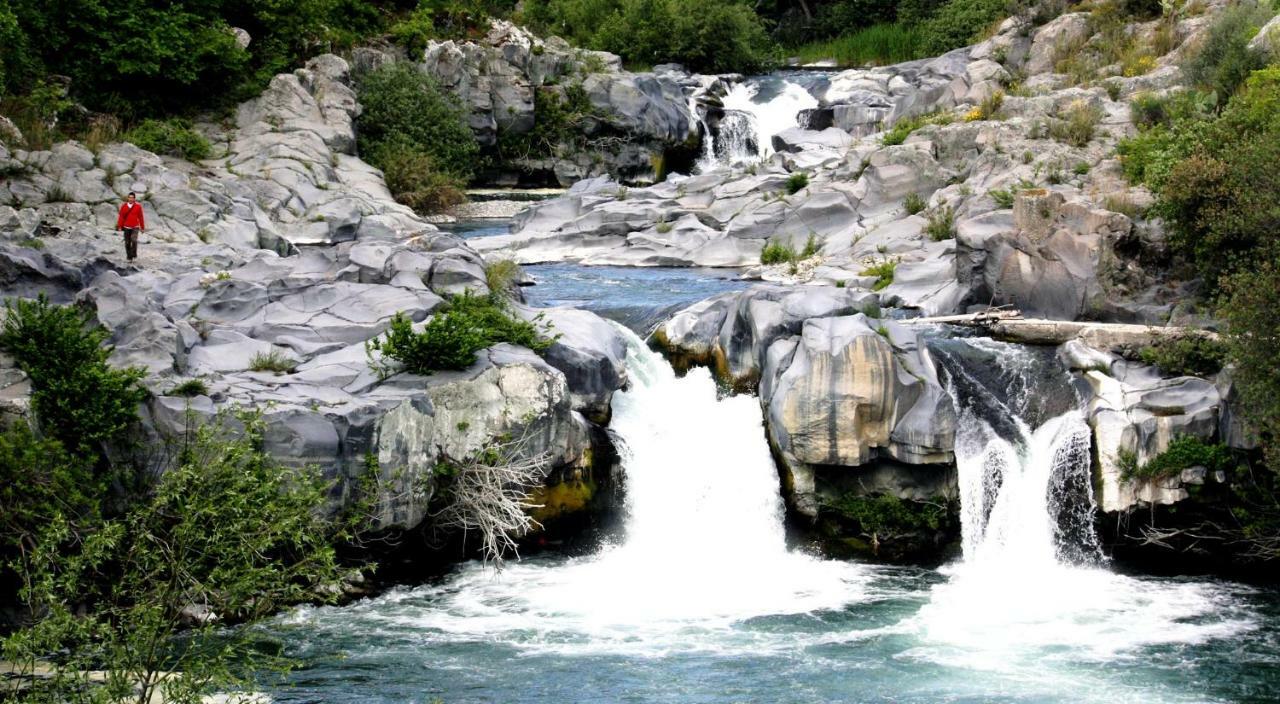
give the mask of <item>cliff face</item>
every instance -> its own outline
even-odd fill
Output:
[[[347,61],[327,54],[292,73],[277,76],[262,95],[240,106],[231,125],[209,126],[217,154],[201,164],[163,158],[126,144],[109,144],[96,153],[72,141],[42,153],[0,147],[0,164],[11,176],[2,187],[11,205],[0,208],[0,296],[48,295],[52,300],[89,306],[112,335],[114,364],[144,366],[153,396],[144,410],[146,440],[157,445],[230,407],[245,406],[263,411],[268,451],[288,464],[319,467],[334,482],[334,511],[375,494],[366,527],[372,530],[409,530],[423,523],[436,483],[433,471],[439,461],[473,458],[500,438],[522,438],[521,456],[548,457],[550,483],[606,478],[611,467],[592,460],[610,455],[584,413],[602,420],[612,391],[625,383],[624,346],[611,327],[584,311],[549,311],[552,326],[562,320],[567,332],[545,356],[503,344],[483,352],[469,370],[418,377],[401,373],[383,380],[371,370],[364,342],[382,333],[396,312],[420,323],[440,309],[446,296],[463,292],[488,293],[483,259],[457,237],[441,232],[392,199],[380,174],[356,157],[353,119],[358,110]],[[140,194],[148,222],[137,263],[126,263],[120,235],[113,231],[118,203],[129,190]],[[193,397],[169,395],[177,385],[198,378],[208,391]],[[273,356],[288,373],[263,370],[254,357]],[[21,406],[21,381],[14,376],[9,393]]]
[[[566,187],[581,179],[606,174],[631,182],[652,182],[664,177],[669,168],[688,169],[700,135],[685,92],[698,82],[673,66],[657,72],[635,73],[622,70],[619,58],[612,54],[575,49],[559,38],[542,39],[506,21],[494,21],[490,32],[479,42],[432,41],[420,56],[409,57],[444,88],[458,96],[469,111],[469,123],[482,146],[490,153],[493,163],[482,178],[499,185],[556,184]],[[388,58],[367,50],[357,54],[357,63],[375,64]]]

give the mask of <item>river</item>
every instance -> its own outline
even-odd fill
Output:
[[[629,332],[631,390],[615,394],[612,428],[619,439],[627,486],[624,529],[592,555],[573,557],[543,555],[511,563],[501,574],[477,563],[463,564],[433,583],[401,588],[343,607],[304,607],[274,620],[267,628],[302,665],[281,680],[263,684],[276,702],[470,703],[491,702],[1275,702],[1280,698],[1280,598],[1275,591],[1205,578],[1163,578],[1120,574],[1101,556],[1090,522],[1063,520],[1064,511],[1089,513],[1092,504],[1067,505],[1051,487],[1089,473],[1087,427],[1058,387],[1046,391],[1033,352],[981,339],[940,341],[938,350],[958,380],[952,390],[963,412],[957,450],[963,505],[964,557],[935,570],[826,560],[787,548],[777,476],[763,432],[759,404],[747,395],[723,397],[706,369],[677,377],[666,362]],[[538,283],[525,291],[535,305],[574,303],[641,330],[670,309],[743,284],[722,272],[553,266],[529,268]],[[465,236],[483,236],[503,223],[460,226]]]

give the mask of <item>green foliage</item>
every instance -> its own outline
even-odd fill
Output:
[[[407,151],[428,157],[431,170],[464,181],[472,176],[479,148],[467,123],[464,110],[456,97],[440,89],[433,80],[410,63],[391,63],[361,76],[357,84],[357,93],[363,108],[357,122],[360,151],[370,163],[385,170],[400,153]],[[414,183],[406,174],[405,182]]]
[[[170,389],[167,395],[172,396],[188,397],[205,396],[209,395],[209,389],[206,383],[202,379],[196,378],[183,381],[177,384]]]
[[[882,537],[900,535],[922,531],[933,531],[941,528],[947,512],[945,503],[920,502],[901,499],[895,496],[886,494],[867,496],[846,493],[835,500],[823,505],[828,509],[836,512],[847,519],[857,522],[863,533]]]
[[[19,565],[24,587],[21,595],[35,622],[3,639],[3,659],[30,673],[38,663],[49,663],[52,675],[28,682],[27,701],[153,701],[152,696],[163,692],[166,701],[199,702],[201,695],[246,684],[238,673],[272,659],[250,645],[252,631],[225,628],[221,621],[251,622],[288,604],[306,600],[328,601],[341,575],[330,542],[334,535],[320,517],[327,490],[317,473],[281,466],[261,451],[261,419],[245,415],[231,429],[214,422],[194,431],[180,452],[180,463],[162,474],[148,497],[117,518],[103,522],[79,538],[62,516],[53,517]],[[192,607],[205,607],[214,618],[194,621],[183,614]],[[90,685],[90,670],[104,673],[101,685]]]
[[[999,189],[988,190],[989,195],[1001,209],[1008,209],[1013,207],[1015,197],[1015,193],[1011,190]]]
[[[909,215],[914,215],[923,211],[927,206],[927,201],[917,193],[914,192],[907,195],[903,202],[904,211]]]
[[[574,83],[564,86],[544,86],[534,90],[534,125],[532,130],[523,134],[504,133],[500,135],[499,150],[506,159],[542,158],[554,155],[557,149],[565,147],[576,149],[586,148],[588,141],[585,134],[586,125],[603,117],[593,105],[581,83]]]
[[[910,116],[899,119],[882,137],[881,141],[884,146],[893,146],[902,144],[911,133],[927,124],[931,123],[930,116]]]
[[[35,548],[39,531],[53,520],[60,518],[76,526],[97,516],[102,507],[102,498],[107,490],[106,478],[94,475],[92,464],[69,454],[57,439],[36,437],[24,422],[18,422],[0,434],[0,574],[8,565],[8,561]]]
[[[1175,476],[1184,470],[1196,466],[1203,466],[1210,472],[1231,470],[1236,464],[1229,448],[1221,444],[1210,444],[1195,436],[1181,436],[1172,440],[1167,448],[1143,464],[1138,465],[1136,459],[1121,462],[1121,479],[1128,481],[1139,479],[1157,479]]]
[[[869,266],[862,271],[860,275],[867,276],[874,276],[878,278],[872,286],[872,290],[877,291],[881,290],[893,283],[895,273],[898,262],[892,259],[886,259],[878,263]]]
[[[154,153],[179,157],[191,161],[198,161],[208,158],[210,154],[210,145],[207,139],[192,128],[190,121],[174,118],[166,120],[145,120],[132,129],[121,135],[121,141],[129,142],[143,149]]]
[[[1251,265],[1227,277],[1223,283],[1223,300],[1219,312],[1226,322],[1225,340],[1229,358],[1235,369],[1233,377],[1241,398],[1240,409],[1260,436],[1271,469],[1280,473],[1280,374],[1276,373],[1280,366],[1280,307],[1280,244],[1274,240],[1253,257]]]
[[[809,182],[808,174],[804,172],[796,172],[791,174],[786,181],[785,187],[788,194],[794,194],[808,186]]]
[[[923,49],[927,55],[938,55],[970,44],[981,38],[983,33],[1009,14],[1008,0],[950,0],[939,8],[935,14],[922,25],[924,33]]]
[[[1247,44],[1274,12],[1266,5],[1243,3],[1226,8],[1216,16],[1199,48],[1182,65],[1184,76],[1194,85],[1215,93],[1222,102],[1231,97],[1253,71],[1264,68],[1268,58],[1262,53],[1248,49]]]
[[[249,365],[249,370],[256,372],[271,372],[277,374],[285,374],[292,373],[296,367],[296,362],[277,349],[273,349],[268,352],[255,354],[251,359]]]
[[[440,213],[455,205],[466,201],[465,182],[454,175],[436,170],[432,155],[400,136],[382,144],[370,161],[382,168],[386,184],[396,201],[424,214]]]
[[[501,258],[486,262],[485,267],[486,283],[492,295],[496,295],[509,298],[515,297],[520,282],[523,278],[523,270],[513,259]]]
[[[462,370],[474,363],[477,351],[503,342],[528,348],[539,353],[546,351],[556,339],[546,334],[549,325],[542,323],[542,313],[531,322],[519,319],[508,310],[506,300],[502,295],[476,296],[468,292],[452,298],[444,309],[435,313],[420,332],[414,332],[411,319],[400,313],[394,316],[384,337],[372,339],[366,343],[371,365],[379,374],[384,376],[395,371],[383,362],[374,360],[375,353],[399,363],[404,371],[416,374],[430,374],[437,370]]]
[[[940,241],[954,238],[956,233],[955,226],[954,210],[947,204],[936,209],[929,214],[927,223],[923,232],[933,241]]]
[[[150,116],[232,104],[260,92],[270,77],[321,51],[349,46],[359,37],[377,33],[384,19],[376,4],[359,0],[254,0],[250,2],[191,2],[176,4],[159,0],[122,0],[113,4],[97,0],[46,2],[42,0],[9,0],[0,15],[0,63],[5,67],[3,89],[10,94],[26,94],[35,82],[53,74],[70,77],[72,95],[91,109],[114,113],[131,120]],[[230,28],[246,29],[252,39],[248,48],[240,48]]]
[[[1072,105],[1058,118],[1051,121],[1048,127],[1050,137],[1075,147],[1085,147],[1093,137],[1097,126],[1102,117],[1101,109],[1091,104],[1083,102],[1077,102]]]
[[[1139,352],[1139,357],[1144,363],[1157,366],[1165,373],[1178,376],[1186,375],[1209,377],[1220,371],[1225,361],[1226,352],[1224,344],[1208,337],[1197,335],[1186,335],[1170,338],[1164,338],[1152,345],[1142,348]]]
[[[805,246],[798,256],[799,259],[806,259],[815,255],[820,251],[820,245],[815,235],[810,234],[806,241]]]
[[[523,19],[537,29],[564,37],[575,45],[616,53],[628,64],[646,66],[667,62],[678,62],[695,71],[709,73],[762,71],[774,62],[776,51],[766,33],[763,20],[748,5],[732,0],[530,0],[523,5]]]
[[[867,317],[873,319],[880,319],[883,314],[881,307],[873,301],[865,303],[861,308],[860,312]]]
[[[42,435],[59,440],[69,451],[85,457],[100,458],[105,442],[125,440],[125,429],[137,419],[137,407],[148,395],[139,383],[144,373],[139,369],[115,369],[106,364],[113,348],[104,345],[109,333],[92,322],[90,313],[71,306],[56,306],[42,296],[36,300],[12,299],[5,302],[5,321],[0,329],[0,348],[12,355],[20,369],[29,375],[32,386],[32,405]]]
[[[812,62],[833,59],[841,66],[852,67],[871,65],[884,65],[904,62],[926,57],[924,42],[924,30],[918,26],[899,23],[883,23],[865,27],[832,39],[802,45],[792,52],[805,62]]]
[[[411,58],[417,59],[425,49],[428,42],[434,39],[472,40],[480,38],[487,32],[490,18],[507,16],[513,11],[515,3],[504,0],[419,0],[415,9],[390,27],[389,33],[394,40],[408,51]]]
[[[765,244],[761,254],[761,264],[770,265],[796,261],[797,257],[793,248],[787,244],[776,241]]]

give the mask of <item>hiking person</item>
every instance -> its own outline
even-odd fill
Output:
[[[117,221],[116,230],[119,231],[123,230],[127,260],[132,262],[137,256],[137,249],[139,232],[145,231],[145,223],[142,204],[137,201],[136,192],[129,192],[125,201],[120,208]]]

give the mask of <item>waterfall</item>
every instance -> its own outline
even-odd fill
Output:
[[[625,535],[593,555],[567,560],[535,558],[509,562],[499,575],[475,561],[462,567],[445,585],[421,588],[433,607],[412,610],[415,626],[461,636],[472,634],[564,652],[661,652],[723,646],[731,625],[755,617],[838,609],[863,599],[874,570],[858,564],[822,560],[787,550],[778,477],[765,437],[758,399],[745,395],[720,398],[717,386],[707,369],[694,369],[681,378],[635,334],[617,325],[627,341],[628,389],[614,394],[611,425],[626,476]]]
[[[1004,344],[980,338],[961,342],[969,358],[965,363],[953,352],[947,355],[951,394],[961,413],[955,448],[961,504],[963,554],[966,563],[1011,565],[1097,564],[1103,557],[1093,526],[1094,505],[1091,477],[1091,430],[1078,409],[1066,375],[1053,360],[1024,346]],[[1057,396],[1053,408],[1045,407],[1045,393]]]
[[[772,137],[787,129],[798,127],[801,112],[818,106],[818,99],[799,82],[776,76],[752,78],[734,85],[722,100],[724,115],[714,137],[704,121],[704,131],[709,143],[705,145],[699,168],[704,171],[715,166],[730,166],[768,157],[773,153]]]
[[[760,154],[756,122],[751,114],[737,110],[725,110],[718,123],[718,127],[713,133],[703,120],[705,138],[702,155],[697,165],[700,172],[704,172],[718,166],[731,166],[749,163],[757,159]]]
[[[1095,531],[1091,475],[1091,433],[1065,375],[1048,351],[978,339],[940,341],[937,350],[948,372],[952,395],[960,410],[956,454],[962,511],[963,559],[942,569],[949,579],[933,588],[928,602],[913,619],[932,660],[994,670],[1009,669],[1065,649],[1103,656],[1153,643],[1218,637],[1241,626],[1240,622],[1193,626],[1184,622],[1216,609],[1210,589],[1204,585],[1152,583],[1113,573],[1106,566]]]

